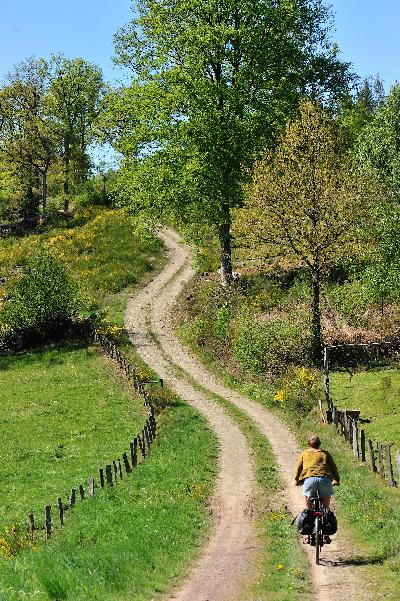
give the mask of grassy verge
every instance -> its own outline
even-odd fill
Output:
[[[255,573],[257,577],[250,583],[246,598],[251,599],[261,599],[267,596],[282,601],[297,601],[304,598],[304,594],[311,594],[312,588],[308,575],[308,562],[298,543],[298,534],[291,524],[292,517],[286,512],[283,494],[283,488],[278,476],[276,462],[270,445],[266,437],[262,435],[249,417],[230,403],[217,395],[212,395],[215,401],[221,404],[226,412],[237,422],[250,445],[256,468],[258,491],[255,501],[257,514],[256,524],[259,548]]]
[[[298,534],[291,524],[292,518],[286,511],[282,484],[279,480],[277,465],[270,445],[266,437],[262,435],[251,419],[243,412],[223,398],[203,388],[185,372],[177,367],[175,369],[191,382],[193,387],[201,391],[223,407],[225,411],[239,426],[249,443],[256,468],[257,488],[255,500],[257,538],[260,550],[258,554],[254,579],[249,574],[249,585],[244,598],[250,600],[270,597],[282,601],[297,601],[304,598],[304,594],[309,594],[312,589],[308,574],[308,560],[298,544]]]
[[[349,543],[349,550],[346,562],[357,567],[373,598],[373,592],[379,589],[383,597],[395,601],[398,597],[400,582],[400,562],[399,558],[400,542],[400,490],[391,488],[382,483],[377,476],[371,473],[367,467],[361,465],[354,458],[348,446],[332,427],[322,426],[317,408],[305,417],[293,411],[280,409],[279,404],[274,400],[275,386],[269,382],[257,380],[252,374],[241,370],[240,376],[227,366],[235,364],[217,353],[213,354],[209,347],[205,349],[196,345],[196,338],[192,336],[191,328],[186,326],[180,329],[185,340],[205,363],[228,385],[255,400],[284,419],[301,445],[305,446],[307,437],[312,433],[319,432],[325,447],[332,451],[342,476],[342,486],[338,488],[335,497],[335,503],[338,513],[340,527]]]
[[[339,408],[360,409],[362,418],[371,418],[371,423],[362,424],[366,435],[373,440],[377,440],[395,445],[396,449],[400,450],[400,428],[399,405],[400,381],[400,368],[376,368],[363,371],[356,371],[351,376],[346,372],[338,371],[330,373],[331,391],[335,403]]]
[[[161,429],[151,455],[135,472],[114,489],[98,495],[92,500],[79,503],[70,518],[69,526],[46,545],[25,552],[15,559],[0,559],[0,599],[7,601],[19,601],[28,597],[37,601],[58,600],[85,601],[89,598],[104,601],[134,599],[138,601],[159,598],[175,581],[191,560],[208,526],[208,520],[205,505],[214,477],[215,458],[217,454],[216,442],[201,417],[186,405],[176,402],[164,416]]]

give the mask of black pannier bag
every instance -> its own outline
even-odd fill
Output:
[[[308,535],[312,534],[314,527],[314,519],[313,514],[311,510],[305,509],[295,518],[294,522],[298,530],[301,535]]]
[[[329,509],[324,509],[323,511],[322,530],[323,534],[328,535],[334,535],[337,531],[337,519],[334,513]]]

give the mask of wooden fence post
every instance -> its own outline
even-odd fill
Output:
[[[358,432],[358,430],[357,422],[353,419],[352,421],[352,444],[353,452],[354,456],[358,458],[359,456]]]
[[[332,403],[330,393],[329,371],[329,367],[328,350],[326,346],[324,348],[324,357],[323,361],[324,365],[324,379],[325,395],[325,399],[327,403],[329,411],[330,410],[332,409]]]
[[[353,447],[353,419],[349,416],[346,413],[347,421],[347,425],[348,441],[351,447]]]
[[[393,474],[393,470],[392,466],[391,455],[390,445],[385,445],[386,463],[386,467],[389,485],[392,486],[392,487],[396,485]]]
[[[147,423],[146,423],[143,430],[145,439],[147,444],[147,449],[150,450],[150,440]]]
[[[71,489],[71,491],[69,499],[69,507],[72,508],[74,507],[76,500],[76,491],[75,489]]]
[[[118,457],[118,471],[120,479],[122,480],[123,477],[122,472],[121,461]]]
[[[360,439],[361,455],[361,459],[362,463],[366,463],[366,449],[365,432],[362,428],[360,431]]]
[[[28,527],[31,540],[35,539],[34,538],[35,524],[34,520],[34,516],[32,512],[31,511],[28,515]]]
[[[377,444],[378,465],[379,476],[383,479],[385,475],[384,470],[383,455],[381,442],[378,441]]]
[[[104,469],[102,468],[100,468],[99,471],[100,487],[103,488],[104,488],[105,481],[104,478]]]
[[[47,541],[50,536],[51,536],[51,506],[46,506],[45,509],[45,535]]]
[[[89,496],[92,497],[94,496],[94,479],[91,475],[88,479],[88,486]]]
[[[133,442],[130,443],[131,458],[132,468],[136,467],[137,465],[137,449],[138,441],[136,437],[135,437],[133,441]]]
[[[130,473],[132,470],[130,465],[129,462],[128,458],[127,453],[123,453],[122,457],[123,459],[124,464],[126,473]]]
[[[370,439],[368,439],[368,447],[369,455],[371,466],[373,472],[377,472],[377,469],[375,459],[375,455],[372,440]]]
[[[64,525],[64,508],[61,497],[60,499],[59,497],[56,504],[59,516],[60,525],[61,529]]]
[[[114,478],[116,482],[117,480],[117,475],[118,471],[117,464],[115,460],[113,460],[113,466]]]
[[[112,473],[111,464],[107,464],[106,467],[106,476],[107,484],[112,487],[113,485],[113,478]]]
[[[141,453],[143,457],[144,459],[146,455],[146,452],[144,444],[144,437],[142,441],[142,439],[139,433],[138,432],[137,437]]]
[[[396,464],[396,468],[398,479],[399,484],[400,482],[400,452],[398,451],[397,450],[395,460]]]

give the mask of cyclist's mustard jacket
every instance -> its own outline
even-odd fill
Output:
[[[327,477],[340,483],[340,477],[336,466],[329,452],[321,449],[315,450],[305,449],[300,455],[295,468],[295,479],[297,483],[301,483],[305,479],[309,477],[320,476]]]

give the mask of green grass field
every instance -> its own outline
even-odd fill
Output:
[[[53,504],[59,495],[65,499],[72,487],[85,482],[90,475],[98,476],[98,469],[118,457],[129,448],[129,442],[142,426],[145,416],[140,398],[134,399],[120,380],[116,378],[111,367],[95,348],[70,344],[63,346],[18,356],[0,357],[0,370],[2,385],[2,402],[0,462],[3,466],[3,482],[0,509],[0,530],[8,524],[26,519],[27,513],[32,510],[42,520],[43,509],[46,504]]]
[[[361,410],[361,418],[368,418],[372,421],[362,425],[368,437],[374,440],[378,440],[384,443],[393,444],[400,452],[400,368],[379,368],[362,371],[356,371],[350,376],[348,372],[334,371],[330,373],[331,393],[334,403],[341,409],[352,409]]]
[[[28,598],[37,601],[86,601],[90,599],[101,601],[142,601],[160,598],[180,577],[196,553],[209,525],[209,517],[205,505],[213,484],[217,446],[203,419],[189,407],[176,401],[163,418],[161,427],[150,456],[129,476],[112,489],[98,494],[92,499],[80,502],[68,516],[68,525],[45,545],[40,543],[32,550],[27,550],[10,559],[0,558],[0,601],[21,601]]]

